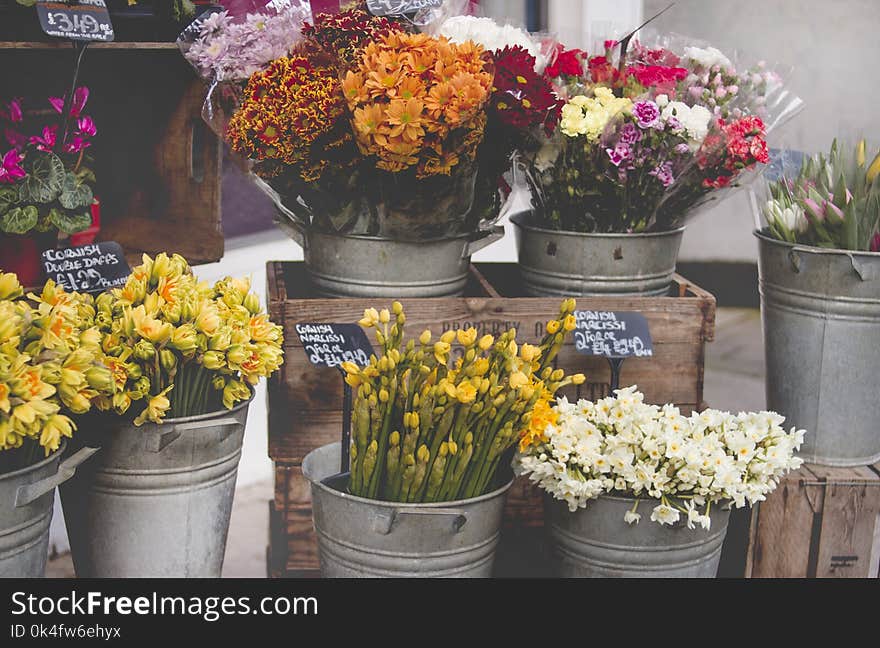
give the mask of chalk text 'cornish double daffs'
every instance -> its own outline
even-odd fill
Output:
[[[553,370],[552,364],[570,327],[568,319],[575,307],[574,299],[562,303],[559,318],[550,322],[540,345],[518,344],[514,328],[497,337],[488,334],[481,337],[475,328],[447,331],[436,341],[428,329],[415,340],[402,341],[405,318],[402,306],[395,302],[390,310],[367,309],[360,324],[373,329],[383,354],[372,357],[366,368],[345,362],[346,382],[358,391],[353,404],[350,491],[358,496],[402,502],[437,502],[477,496],[491,487],[502,456],[523,435],[529,434],[536,416],[545,421],[550,416],[549,402],[563,386],[584,383],[584,375],[565,376],[563,370]]]
[[[76,428],[73,422],[65,413],[81,414],[87,412],[96,398],[112,395],[114,388],[111,371],[103,364],[99,334],[93,326],[95,310],[90,297],[66,292],[49,280],[40,295],[30,294],[26,299],[15,275],[0,272],[0,450],[9,450],[21,447],[28,438],[42,446],[47,454],[58,449],[63,437],[70,437]]]
[[[155,259],[145,255],[141,266],[134,269],[125,286],[100,296],[97,301],[97,317],[117,393],[99,401],[100,408],[124,414],[132,408],[136,411],[135,425],[150,421],[158,424],[168,415],[180,417],[207,413],[248,399],[259,380],[275,371],[282,363],[282,331],[262,312],[258,297],[250,292],[250,280],[225,278],[212,285],[197,280],[185,260],[178,255],[159,254]]]

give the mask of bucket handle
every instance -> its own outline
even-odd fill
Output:
[[[170,431],[152,434],[148,434],[145,439],[145,450],[148,452],[159,453],[174,441],[180,437],[183,432],[207,428],[235,426],[239,424],[238,420],[234,418],[222,418],[222,419],[199,421],[178,424]]]
[[[504,227],[500,225],[496,225],[490,230],[480,233],[485,235],[471,240],[470,240],[465,250],[464,258],[468,258],[480,250],[495,242],[503,237],[505,232]]]
[[[853,269],[861,280],[862,281],[875,281],[878,277],[878,273],[876,270],[877,265],[861,263],[854,255],[850,254],[849,256]]]
[[[458,509],[433,508],[431,509],[395,509],[386,513],[375,513],[373,517],[373,530],[382,535],[389,535],[398,517],[406,515],[419,516],[426,516],[449,517],[453,518],[452,523],[453,532],[458,534],[467,522],[467,515],[465,511]]]
[[[74,476],[78,466],[102,448],[98,447],[83,447],[71,456],[60,463],[56,473],[39,481],[19,487],[16,493],[15,504],[16,509],[27,506]]]

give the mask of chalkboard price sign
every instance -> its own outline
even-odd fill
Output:
[[[48,250],[42,253],[43,268],[46,275],[68,291],[96,293],[124,285],[131,272],[120,244],[113,241],[68,248]]]
[[[576,311],[574,314],[577,325],[574,334],[576,350],[581,353],[609,358],[650,357],[654,354],[648,322],[642,314],[634,312],[588,311]]]
[[[332,368],[337,367],[344,362],[352,362],[362,367],[367,365],[373,350],[365,332],[358,324],[323,324],[303,323],[295,325],[296,330],[310,363],[314,365]]]
[[[376,16],[383,16],[413,14],[424,9],[433,9],[439,7],[443,4],[443,0],[367,0],[367,5],[370,12]]]
[[[113,41],[114,35],[112,23],[104,0],[80,0],[76,2],[72,0],[38,0],[36,7],[40,23],[44,32],[50,36],[78,41],[95,41],[106,42]]]

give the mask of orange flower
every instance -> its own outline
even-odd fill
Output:
[[[354,115],[354,123],[355,127],[360,134],[368,136],[374,136],[379,133],[384,121],[384,111],[382,106],[377,104],[372,104],[355,110]]]
[[[408,100],[400,99],[393,100],[387,110],[387,120],[392,127],[389,134],[393,137],[400,135],[406,140],[417,142],[424,134],[424,129],[421,123],[421,116],[424,105],[422,101],[414,98]]]

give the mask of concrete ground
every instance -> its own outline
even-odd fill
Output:
[[[705,382],[705,400],[712,407],[734,411],[763,409],[765,405],[764,382],[764,363],[760,315],[758,310],[721,308],[717,314],[715,341],[707,346]],[[268,542],[268,502],[273,496],[273,484],[269,479],[243,485],[237,490],[231,520],[223,576],[233,578],[266,578],[266,549]],[[63,554],[51,560],[47,569],[47,576],[56,578],[73,577],[74,573],[69,554]]]

